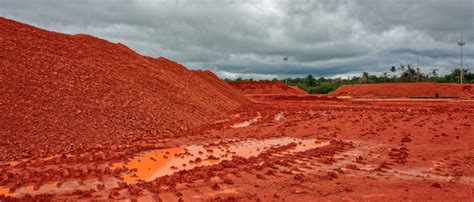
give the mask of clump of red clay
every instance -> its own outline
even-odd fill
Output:
[[[1,133],[0,160],[46,156],[85,148],[99,144],[106,145],[113,142],[139,140],[146,136],[156,136],[173,133],[221,119],[229,113],[250,102],[226,83],[216,77],[210,72],[192,71],[177,63],[164,58],[151,58],[140,55],[121,44],[115,44],[95,37],[84,35],[69,35],[48,31],[0,17],[0,83],[0,123]]]
[[[395,83],[373,84],[362,84],[348,85],[342,86],[335,91],[329,94],[332,96],[343,96],[366,97],[421,97],[434,98],[438,97],[443,98],[443,97],[452,98],[470,98],[474,97],[474,84],[450,84],[415,82],[417,83]]]
[[[296,95],[307,95],[307,93],[298,87],[296,86],[290,86],[278,81],[260,81],[256,82],[229,82],[229,84],[233,87],[237,89],[243,94],[265,94]]]

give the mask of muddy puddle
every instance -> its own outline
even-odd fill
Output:
[[[166,175],[170,175],[181,170],[189,170],[197,167],[217,164],[224,160],[230,160],[234,156],[239,156],[244,158],[248,158],[252,156],[257,156],[261,153],[271,148],[285,145],[296,142],[296,146],[284,152],[285,153],[298,152],[329,145],[329,141],[319,141],[315,139],[304,139],[285,137],[280,138],[276,138],[260,140],[251,139],[242,141],[230,140],[204,145],[191,145],[143,152],[123,162],[113,163],[111,168],[126,167],[129,171],[121,176],[123,179],[112,178],[112,177],[100,180],[96,179],[92,179],[85,181],[72,180],[65,182],[61,182],[59,187],[57,182],[51,182],[38,187],[31,185],[22,187],[11,193],[9,188],[5,187],[0,187],[0,195],[3,194],[17,197],[26,194],[37,195],[35,194],[52,193],[60,194],[68,193],[79,190],[88,190],[97,187],[98,184],[103,185],[105,189],[111,189],[118,186],[118,182],[122,181],[132,185],[142,181],[149,181]]]
[[[277,113],[274,117],[275,122],[276,121],[280,121],[280,120],[284,119],[284,113],[282,112]]]
[[[248,158],[252,156],[256,156],[272,147],[285,145],[295,142],[297,146],[287,152],[297,152],[328,145],[330,142],[319,142],[314,139],[301,139],[285,137],[279,138],[260,140],[249,140],[216,145],[190,145],[190,146],[150,151],[131,159],[127,162],[113,164],[113,168],[126,166],[130,170],[135,171],[123,176],[125,182],[132,184],[142,181],[150,181],[156,178],[172,174],[181,170],[187,170],[202,166],[214,165],[224,160],[229,160],[234,156]]]
[[[232,125],[231,128],[244,128],[249,126],[256,122],[260,119],[262,118],[260,113],[258,113],[258,115],[252,119],[239,123]]]

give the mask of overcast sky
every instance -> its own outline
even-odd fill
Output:
[[[192,69],[208,69],[223,77],[252,77],[257,79],[312,74],[316,76],[338,76],[357,75],[365,71],[373,73],[381,73],[388,70],[389,66],[410,63],[415,65],[419,54],[419,66],[426,72],[433,68],[439,68],[442,74],[450,71],[460,63],[460,50],[457,44],[463,31],[466,44],[464,48],[464,65],[474,70],[474,0],[327,0],[323,1],[297,0],[270,1],[266,0],[245,1],[213,0],[74,0],[0,0],[0,15],[6,17],[51,30],[73,34],[80,33],[90,34],[115,42],[120,42],[142,54],[154,57],[164,56],[183,64]],[[287,68],[281,59],[285,56],[289,57]]]

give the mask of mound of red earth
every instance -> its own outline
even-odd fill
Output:
[[[237,89],[243,94],[281,94],[302,95],[306,95],[307,93],[298,87],[294,86],[290,86],[278,81],[260,81],[256,82],[229,82],[229,84],[233,87]]]
[[[339,87],[337,90],[330,93],[331,96],[343,96],[366,97],[416,97],[437,98],[435,97],[444,98],[470,98],[474,97],[474,84],[458,84],[424,83],[419,82],[415,83],[395,83],[373,84],[363,84],[347,85]]]
[[[121,142],[129,144],[144,138],[172,134],[176,132],[205,124],[224,118],[231,112],[250,102],[226,83],[219,79],[210,72],[192,71],[177,63],[164,58],[152,58],[140,55],[121,44],[115,44],[89,35],[69,35],[48,31],[0,17],[0,131],[0,160],[7,160],[50,155],[84,149],[98,144],[107,145]]]

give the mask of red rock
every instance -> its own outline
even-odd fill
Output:
[[[224,183],[229,184],[234,184],[233,180],[229,179],[230,178],[225,178],[223,181]]]
[[[64,168],[62,169],[61,170],[61,176],[67,178],[65,177],[69,177],[70,173],[68,169]]]
[[[439,183],[435,182],[436,183],[432,183],[432,187],[437,188],[441,188],[441,185]]]

